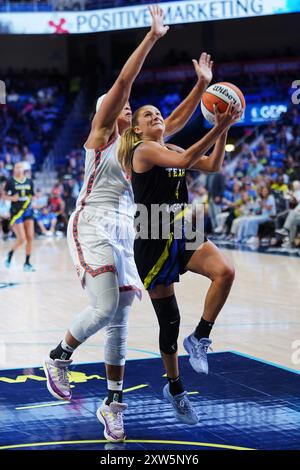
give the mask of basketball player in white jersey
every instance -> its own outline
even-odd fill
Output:
[[[72,363],[71,356],[77,347],[102,328],[106,327],[105,357],[108,391],[107,395],[97,412],[97,417],[104,426],[104,435],[107,440],[115,442],[125,440],[123,413],[128,406],[122,402],[122,392],[127,340],[128,316],[135,294],[140,295],[141,284],[134,262],[133,247],[134,235],[133,217],[135,210],[131,186],[118,161],[117,150],[120,135],[131,126],[132,113],[128,100],[133,82],[140,70],[146,57],[158,39],[164,36],[169,28],[163,24],[163,10],[156,5],[149,8],[152,19],[151,29],[142,42],[127,61],[115,83],[109,91],[98,100],[90,134],[85,145],[86,155],[84,184],[78,198],[76,208],[69,221],[68,230],[68,242],[72,258],[83,287],[85,287],[91,304],[78,315],[62,341],[44,360],[44,368],[49,392],[55,397],[62,400],[71,400],[71,392],[68,377],[68,366]],[[174,134],[184,126],[193,113],[212,77],[210,56],[203,52],[199,61],[193,60],[198,79],[197,83],[188,96],[166,120],[166,135]]]

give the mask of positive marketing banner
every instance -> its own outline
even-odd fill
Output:
[[[15,34],[67,34],[90,33],[137,28],[148,27],[150,23],[150,17],[146,4],[133,6],[85,11],[61,12],[19,12],[14,13],[6,12],[0,13],[0,33]],[[185,0],[162,3],[161,6],[165,12],[165,24],[179,24],[254,17],[279,14],[300,12],[300,0]]]

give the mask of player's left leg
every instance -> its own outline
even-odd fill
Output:
[[[184,339],[184,346],[186,350],[190,355],[190,363],[194,370],[199,373],[208,374],[207,351],[212,342],[209,338],[210,333],[216,319],[221,310],[224,305],[229,294],[234,280],[235,273],[234,268],[217,247],[212,242],[208,241],[202,245],[200,249],[196,250],[190,259],[186,267],[189,271],[203,275],[211,280],[211,284],[206,295],[203,315],[198,325],[193,333]]]
[[[24,265],[24,271],[30,272],[34,272],[36,270],[35,269],[30,262],[30,257],[32,252],[32,248],[34,235],[34,223],[33,219],[29,218],[31,219],[25,219],[24,222],[24,228],[26,240],[26,257]]]

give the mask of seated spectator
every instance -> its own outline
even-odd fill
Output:
[[[236,205],[241,198],[241,183],[238,181],[234,183],[232,194],[229,190],[224,192],[224,196],[222,202],[222,212],[216,216],[217,221],[218,225],[213,232],[218,233],[223,233],[225,229],[225,226],[230,228],[226,230],[228,234],[229,233],[232,222],[235,217],[235,209]]]
[[[247,173],[251,178],[255,178],[258,175],[263,172],[264,168],[264,166],[260,163],[258,162],[257,158],[252,158],[248,167]]]
[[[271,189],[275,191],[282,192],[284,195],[288,190],[288,185],[284,183],[284,177],[281,175],[280,174],[277,178],[276,182],[272,184]]]
[[[262,139],[256,149],[256,157],[261,164],[267,164],[268,160],[269,162],[270,154],[270,148],[266,141],[263,139]]]
[[[293,184],[293,197],[297,203],[296,207],[289,212],[283,227],[283,229],[276,230],[276,233],[284,237],[288,237],[288,241],[285,245],[286,248],[292,247],[298,231],[300,227],[300,182],[296,180]]]
[[[50,210],[58,215],[63,213],[64,211],[65,205],[63,200],[61,196],[61,191],[59,187],[55,186],[52,190],[49,200],[49,202]]]
[[[8,175],[12,175],[13,168],[14,166],[12,162],[12,158],[10,153],[6,153],[4,159],[4,164],[5,170],[10,174]]]
[[[241,240],[240,230],[243,222],[250,216],[253,214],[254,206],[254,202],[250,195],[249,195],[248,191],[245,190],[241,192],[241,199],[237,202],[235,210],[235,217],[232,223],[230,230],[230,238],[231,238],[238,242]]]
[[[266,187],[262,187],[259,192],[259,198],[256,202],[254,209],[254,215],[246,217],[242,222],[239,233],[239,241],[245,241],[249,244],[256,244],[258,241],[258,234],[259,226],[264,223],[273,220],[276,215],[276,207],[274,195],[270,194],[270,190]]]
[[[55,213],[57,217],[57,221],[59,226],[59,230],[66,232],[67,220],[65,212],[65,203],[62,198],[61,195],[62,194],[61,190],[59,186],[55,186],[52,191],[49,200],[49,208],[50,212],[54,212]]]
[[[11,152],[11,162],[14,164],[20,162],[22,157],[18,146],[16,145],[14,145]]]
[[[213,231],[218,226],[216,218],[217,214],[221,213],[222,209],[222,201],[224,193],[226,178],[225,180],[225,175],[219,172],[220,173],[214,173],[207,176],[206,188],[208,192],[209,198],[209,216],[211,224]]]
[[[250,145],[245,143],[242,148],[240,158],[241,159],[252,160],[250,159],[255,158],[255,155],[250,146]]]
[[[276,121],[272,121],[268,126],[264,134],[264,139],[267,144],[272,144],[275,142],[278,130]]]
[[[29,151],[28,147],[27,146],[23,146],[22,157],[22,161],[25,161],[29,163],[32,168],[35,164],[35,158],[33,153]]]
[[[10,172],[5,168],[5,164],[3,160],[0,160],[0,185],[7,180],[10,176]]]
[[[32,199],[32,206],[35,211],[39,211],[40,210],[48,204],[48,196],[41,191],[42,190],[38,188],[37,190],[36,188],[35,194]]]
[[[57,222],[57,217],[55,213],[50,211],[49,211],[48,207],[43,207],[39,212],[36,217],[36,221],[42,235],[49,236],[54,236]]]
[[[80,192],[79,185],[75,179],[70,177],[69,178],[65,178],[64,185],[64,190],[63,195],[65,206],[65,212],[67,217],[69,217],[73,211],[75,207],[77,198]]]
[[[234,175],[238,178],[240,179],[246,175],[247,173],[248,162],[247,164],[246,161],[241,158],[240,158],[234,171]]]

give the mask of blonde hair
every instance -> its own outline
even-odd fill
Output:
[[[131,176],[132,165],[131,165],[132,153],[136,144],[142,140],[141,136],[134,131],[134,127],[138,125],[138,118],[140,113],[145,106],[143,106],[135,110],[137,111],[133,114],[132,121],[132,126],[123,133],[121,137],[120,142],[118,149],[118,159],[123,169],[127,174]]]

